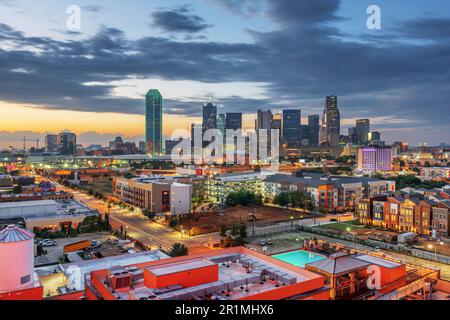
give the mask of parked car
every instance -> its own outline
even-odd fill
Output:
[[[271,245],[273,244],[271,239],[264,239],[266,240],[261,240],[259,241],[259,245],[264,246]]]
[[[90,245],[89,248],[93,249],[98,248],[102,246],[102,242],[98,240],[92,240]]]
[[[328,220],[331,222],[338,222],[338,219],[336,218],[332,218]]]
[[[43,247],[48,247],[55,246],[57,245],[55,241],[53,240],[46,239],[46,240],[41,241],[40,244]]]

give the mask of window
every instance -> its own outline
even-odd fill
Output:
[[[20,278],[20,282],[21,284],[25,284],[29,282],[30,282],[31,278],[31,275],[29,274]]]

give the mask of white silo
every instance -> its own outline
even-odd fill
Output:
[[[25,230],[21,229],[14,225],[11,225],[0,231],[0,293],[5,292],[11,292],[31,287],[33,283],[34,267],[34,234]]]

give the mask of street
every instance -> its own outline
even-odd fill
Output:
[[[174,243],[181,243],[187,246],[191,254],[200,253],[209,250],[208,245],[209,240],[216,241],[220,238],[218,233],[208,235],[204,235],[189,237],[162,225],[148,220],[141,214],[137,212],[131,212],[118,206],[112,206],[109,210],[107,204],[102,201],[88,195],[82,192],[71,189],[61,185],[53,181],[58,190],[74,193],[75,199],[98,211],[103,214],[110,213],[110,222],[112,227],[116,230],[120,231],[122,226],[123,232],[133,239],[137,240],[147,247],[154,249],[163,249],[169,252]]]

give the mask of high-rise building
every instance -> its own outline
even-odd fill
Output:
[[[359,119],[357,120],[356,121],[356,130],[358,145],[366,145],[369,141],[370,124],[370,120],[368,119]]]
[[[155,89],[150,89],[146,95],[145,116],[145,139],[147,146],[147,153],[152,154],[161,154],[163,149],[162,134],[162,117],[163,99],[159,91]]]
[[[63,155],[76,155],[76,136],[75,134],[71,132],[66,130],[58,134],[57,138],[58,152]]]
[[[226,118],[225,114],[219,114],[217,118],[217,129],[221,132],[223,137],[225,138],[226,120]]]
[[[275,115],[274,113],[272,120],[272,124],[271,128],[274,129],[278,129],[280,131],[280,135],[281,137],[282,120],[282,114],[280,113],[276,113]]]
[[[217,106],[211,103],[208,103],[203,106],[203,111],[202,132],[202,140],[205,135],[205,133],[209,130],[217,129]],[[202,144],[203,147],[206,147],[211,143],[207,141],[203,141]]]
[[[226,116],[226,129],[230,129],[235,130],[242,129],[242,113],[227,113]]]
[[[115,138],[114,141],[110,141],[109,144],[110,149],[113,150],[118,150],[118,148],[124,144],[123,138],[119,136]]]
[[[146,152],[146,142],[144,141],[139,141],[139,148],[140,152],[146,153],[144,152]]]
[[[258,130],[262,129],[266,130],[270,130],[272,127],[272,120],[273,118],[271,110],[264,111],[260,109],[258,110],[257,111],[257,117],[255,125],[255,129]]]
[[[45,150],[48,152],[57,152],[58,150],[57,137],[59,137],[55,134],[47,134],[45,138]]]
[[[319,145],[320,125],[320,116],[317,114],[313,115],[308,116],[308,136],[309,144],[315,146]]]
[[[371,146],[369,147],[359,147],[357,155],[357,171],[367,173],[372,173],[382,171],[392,171],[392,147],[381,147]]]
[[[356,127],[352,127],[348,128],[348,133],[349,139],[352,144],[357,145],[358,143],[358,139],[357,134]]]
[[[381,141],[381,133],[377,131],[375,131],[371,133],[371,135],[370,140],[373,141]]]
[[[283,142],[285,144],[289,147],[295,147],[300,145],[301,135],[301,110],[283,110],[282,130]]]
[[[211,103],[208,103],[203,106],[203,114],[202,131],[203,135],[207,130],[213,129],[217,129],[217,106]]]
[[[326,99],[324,112],[322,120],[321,141],[321,145],[334,146],[338,146],[340,138],[340,113],[338,107],[337,96],[327,96]]]

